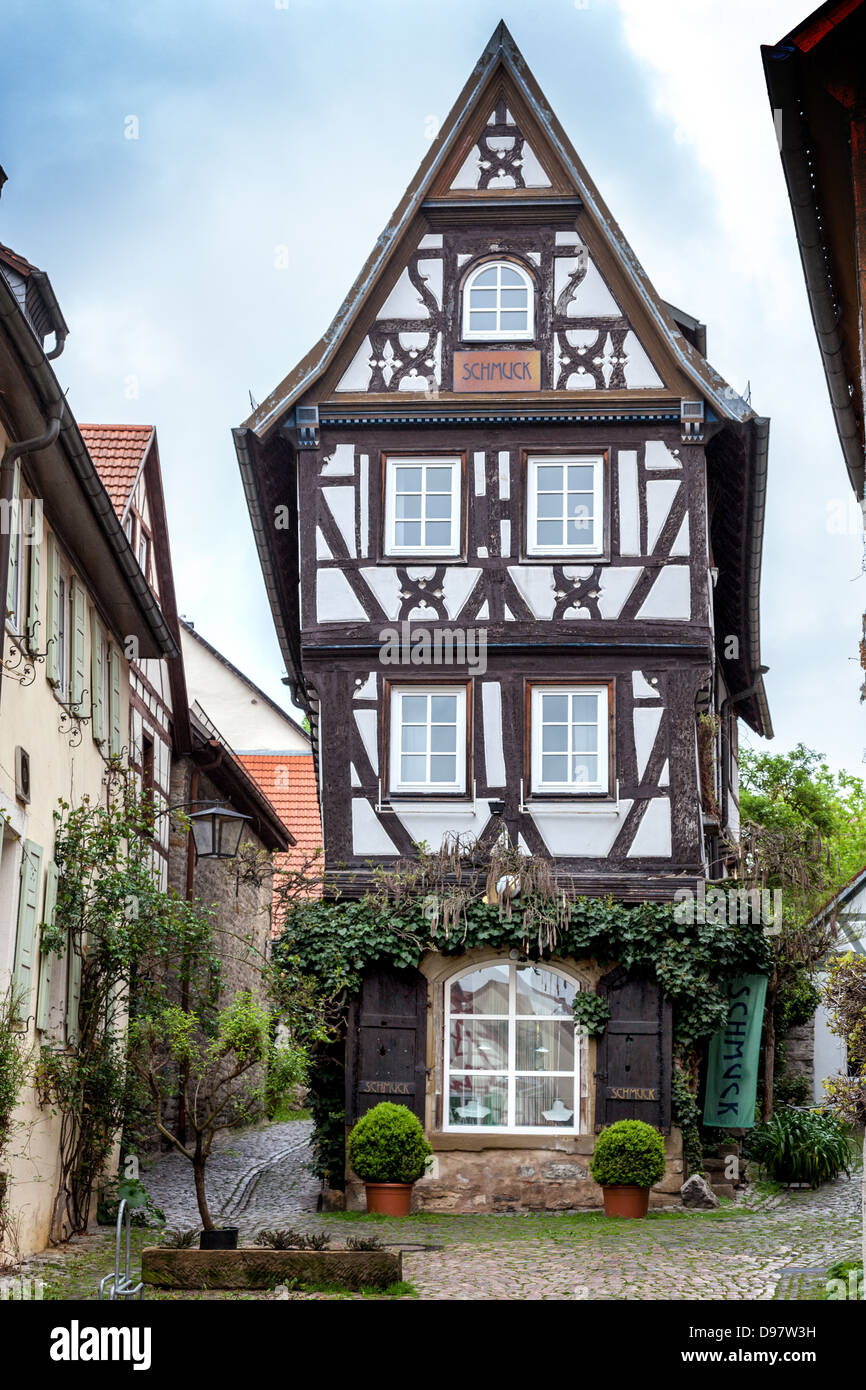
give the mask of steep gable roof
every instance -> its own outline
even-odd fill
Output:
[[[646,318],[664,339],[679,369],[705,397],[724,420],[755,419],[755,411],[734,392],[685,338],[646,275],[550,107],[504,22],[500,22],[421,166],[328,330],[315,346],[244,423],[262,439],[299,398],[312,389],[331,363],[386,270],[405,246],[425,201],[460,196],[460,173],[490,121],[491,111],[503,130],[500,141],[507,139],[507,121],[497,119],[515,112],[524,147],[528,131],[533,160],[548,184],[513,189],[510,196],[519,199],[532,195],[561,199],[565,191],[577,197],[636,297]],[[496,184],[471,188],[472,199],[503,196],[498,173]]]
[[[123,520],[146,457],[148,448],[154,436],[153,426],[90,424],[81,424],[79,428],[92,458],[109,495],[119,519]]]

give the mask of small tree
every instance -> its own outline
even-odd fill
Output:
[[[848,1075],[828,1078],[824,1083],[827,1100],[841,1117],[856,1125],[866,1125],[866,957],[850,952],[834,959],[830,965],[823,997],[831,1013],[830,1030],[845,1041],[848,1055]],[[862,1181],[863,1219],[862,1249],[863,1267],[866,1273],[866,1135],[864,1137]]]
[[[205,1184],[206,1165],[217,1132],[264,1116],[266,1104],[264,1070],[271,1055],[271,1014],[249,990],[238,993],[228,1006],[211,1015],[206,1008],[186,1009],[175,1003],[134,1021],[131,1030],[130,1062],[149,1096],[157,1130],[166,1141],[192,1164],[196,1196],[204,1230],[215,1229],[208,1205]],[[192,1138],[183,1143],[166,1121],[166,1104],[182,1092],[185,1102],[186,1126]]]

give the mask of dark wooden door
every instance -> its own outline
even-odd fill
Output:
[[[347,1118],[350,1123],[383,1100],[407,1105],[424,1123],[426,1084],[427,983],[419,972],[376,971],[365,977],[360,995],[350,1006],[347,1037],[346,1102]]]
[[[618,966],[599,981],[598,993],[607,1000],[611,1015],[597,1048],[596,1131],[619,1119],[641,1119],[667,1133],[670,1129],[671,1104],[670,1083],[672,1060],[672,1007],[655,981],[630,974]]]

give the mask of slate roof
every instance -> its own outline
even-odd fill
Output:
[[[118,517],[122,519],[138,476],[154,432],[153,427],[148,425],[81,424],[79,428],[88,450],[107,491]]]

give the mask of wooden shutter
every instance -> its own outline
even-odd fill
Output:
[[[6,609],[7,617],[15,615],[19,567],[21,556],[21,540],[19,532],[21,474],[20,461],[16,460],[14,464],[14,472],[12,490],[8,515],[9,535],[9,556],[7,582]]]
[[[59,686],[61,678],[59,645],[60,623],[60,558],[54,534],[49,532],[45,537],[46,551],[46,628],[45,635],[47,652],[46,661],[46,670],[47,678],[52,685]]]
[[[41,573],[42,543],[36,527],[37,506],[35,502],[31,502],[31,530],[27,539],[22,534],[21,541],[22,546],[26,544],[29,552],[29,568],[27,606],[27,638],[32,651],[44,650],[44,633],[40,629],[41,609]]]
[[[103,675],[105,656],[105,645],[95,608],[91,610],[91,695],[92,735],[94,740],[99,743],[103,742],[105,736],[104,685]]]
[[[427,983],[418,971],[398,972],[378,971],[365,977],[360,996],[351,1004],[347,1031],[346,1102],[347,1120],[351,1123],[381,1101],[405,1104],[424,1122],[426,1085]]]
[[[50,1026],[51,983],[56,957],[53,953],[40,953],[39,984],[36,1018],[36,1028],[44,1031]],[[43,911],[43,926],[53,927],[56,906],[58,879],[57,865],[51,860],[46,867],[45,897]]]
[[[621,967],[616,967],[599,981],[598,993],[607,1000],[611,1015],[597,1048],[596,1131],[619,1119],[641,1119],[666,1133],[670,1130],[672,1045],[672,1008],[657,983],[645,977],[630,975]]]
[[[112,644],[109,650],[109,693],[110,755],[115,756],[120,754],[122,746],[120,659],[118,649]]]
[[[67,949],[68,971],[66,1019],[66,1040],[68,1045],[76,1046],[79,1039],[79,1011],[81,988],[82,958],[79,951],[75,949],[74,943],[70,937]]]
[[[22,995],[21,1009],[25,1019],[29,1016],[34,978],[34,970],[43,849],[34,842],[27,839],[24,843],[21,863],[16,942],[13,979],[16,992]]]
[[[72,670],[70,702],[73,706],[78,706],[82,703],[85,683],[86,636],[86,597],[84,589],[77,579],[72,579]]]

